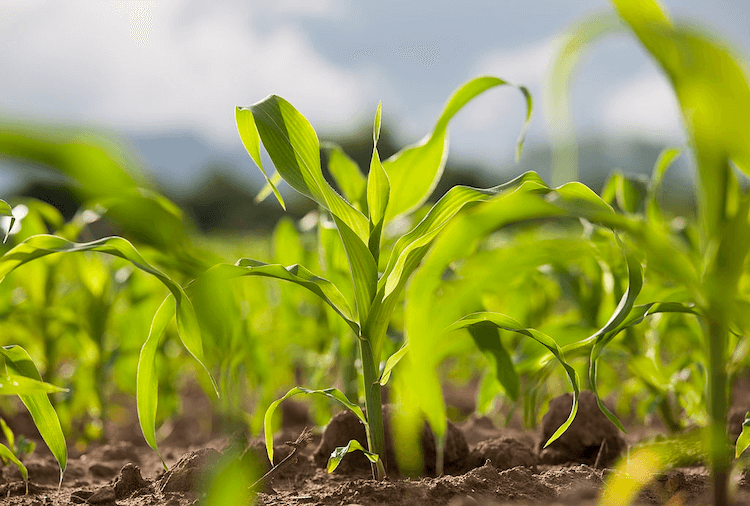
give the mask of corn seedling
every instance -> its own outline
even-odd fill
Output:
[[[366,427],[369,456],[373,458],[373,475],[380,479],[386,473],[382,463],[385,451],[380,389],[405,351],[398,352],[388,360],[383,372],[379,369],[388,324],[407,280],[444,226],[464,207],[487,199],[505,189],[501,187],[485,190],[456,186],[434,205],[414,228],[396,241],[387,260],[382,253],[383,232],[388,224],[398,217],[413,213],[426,201],[442,173],[447,153],[447,129],[449,121],[465,104],[488,89],[509,84],[503,79],[482,76],[467,83],[457,90],[448,102],[432,133],[419,143],[406,148],[382,163],[376,146],[380,134],[381,108],[377,110],[373,128],[373,151],[368,175],[364,176],[358,167],[335,148],[330,149],[334,158],[331,173],[345,196],[336,192],[324,178],[321,168],[319,139],[309,122],[284,99],[274,95],[249,107],[237,107],[236,116],[240,136],[249,154],[266,177],[269,189],[283,207],[284,202],[275,184],[281,179],[314,201],[331,216],[349,264],[351,286],[343,292],[352,294],[353,301],[348,299],[336,285],[297,264],[286,267],[244,259],[233,266],[222,266],[228,275],[257,275],[273,277],[302,285],[317,294],[338,314],[357,337],[362,364],[366,415],[337,389],[315,390],[294,388],[282,398],[302,393],[314,393],[332,397],[356,413]],[[273,448],[269,422],[277,403],[273,403],[266,413],[266,440],[269,457],[273,462]],[[261,141],[275,166],[277,174],[270,177],[263,166],[260,149]],[[525,88],[521,87],[527,103],[527,125],[531,109],[531,98]],[[356,445],[350,444],[345,451],[359,450]],[[523,132],[518,147],[520,153],[524,136]]]

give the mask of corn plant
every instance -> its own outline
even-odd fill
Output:
[[[266,177],[269,189],[283,207],[284,201],[275,185],[281,178],[299,192],[316,202],[332,219],[348,262],[350,273],[349,286],[340,288],[298,264],[285,267],[246,259],[239,260],[235,266],[221,266],[229,276],[256,275],[272,277],[302,285],[317,294],[341,317],[357,338],[362,365],[366,414],[337,389],[313,390],[295,387],[266,411],[266,440],[269,457],[273,461],[273,447],[269,421],[279,401],[302,392],[330,396],[353,411],[365,425],[368,445],[367,456],[373,460],[373,475],[381,479],[385,473],[383,465],[385,449],[380,389],[405,351],[396,352],[381,373],[380,364],[389,321],[408,279],[442,228],[465,206],[485,200],[505,189],[501,187],[479,190],[460,186],[452,189],[432,207],[415,227],[396,241],[387,260],[382,250],[383,232],[394,219],[414,212],[425,202],[441,175],[447,155],[448,122],[465,104],[486,90],[509,83],[496,77],[480,77],[467,83],[457,90],[449,100],[433,131],[419,143],[405,148],[387,160],[381,161],[377,149],[382,109],[378,106],[373,128],[373,152],[368,175],[364,176],[358,167],[334,148],[333,155],[339,157],[331,172],[344,196],[335,191],[322,174],[320,156],[320,143],[311,125],[290,103],[275,95],[248,107],[237,107],[236,114],[238,129],[245,148]],[[264,167],[260,149],[261,141],[275,166],[277,173],[270,177]],[[518,147],[520,152],[532,105],[530,96],[525,88],[520,87],[527,104],[527,117]],[[353,451],[357,445],[351,444],[344,451]]]
[[[28,410],[43,439],[59,464],[60,472],[59,484],[61,485],[67,462],[67,448],[58,417],[48,397],[50,393],[62,392],[66,390],[47,383],[43,382],[41,376],[26,350],[19,346],[9,345],[0,348],[0,353],[5,363],[5,375],[0,376],[0,395],[17,395]],[[0,443],[0,458],[7,459],[15,464],[21,473],[28,493],[28,471],[20,460],[19,452],[15,449],[14,437],[3,421],[3,431],[11,448]]]
[[[545,344],[558,359],[582,353],[589,357],[589,379],[592,390],[597,393],[597,371],[602,352],[620,334],[655,313],[672,312],[698,316],[703,328],[702,360],[706,369],[706,393],[709,421],[706,439],[714,480],[714,500],[717,505],[728,504],[727,482],[730,459],[725,433],[728,389],[728,369],[736,357],[729,356],[747,333],[747,291],[748,215],[750,200],[733,167],[748,174],[750,159],[744,119],[750,111],[750,90],[745,72],[730,53],[696,31],[674,26],[660,7],[653,1],[630,2],[615,0],[616,10],[666,73],[678,96],[698,167],[699,229],[698,240],[688,234],[674,233],[661,219],[653,197],[674,154],[667,153],[656,167],[645,206],[638,209],[638,184],[624,177],[615,177],[613,185],[621,212],[616,212],[605,201],[579,183],[569,183],[554,189],[538,182],[533,192],[521,186],[514,193],[502,195],[471,210],[445,230],[412,282],[407,297],[407,333],[411,349],[411,384],[430,422],[439,428],[443,410],[435,374],[424,374],[425,368],[434,368],[435,335],[440,336],[433,308],[440,277],[450,263],[466,255],[481,237],[507,224],[531,218],[559,216],[578,217],[613,230],[627,262],[627,288],[613,314],[596,333],[558,350],[550,339],[502,314],[482,312],[468,315],[448,327],[448,331],[466,328],[476,331],[498,328],[519,332]],[[680,290],[679,298],[635,305],[644,283],[643,261]],[[628,502],[638,488],[615,480],[603,500],[606,504]],[[652,472],[669,464],[654,453],[640,463]],[[619,427],[619,420],[600,402],[600,409]],[[736,443],[736,455],[745,450],[747,435]],[[580,40],[575,39],[568,51],[580,50]],[[569,375],[575,393],[578,388],[574,374]],[[571,415],[564,427],[576,413],[575,394]],[[648,478],[650,473],[641,469],[637,475]]]
[[[656,235],[664,232],[641,218],[620,225],[645,251],[650,262],[670,273],[687,292],[695,305],[695,311],[702,316],[703,340],[702,352],[706,369],[706,396],[709,420],[706,439],[713,474],[714,502],[718,505],[728,504],[727,483],[731,459],[725,433],[729,391],[728,374],[734,349],[747,334],[747,295],[748,217],[750,202],[747,191],[740,183],[741,173],[750,174],[750,134],[745,123],[750,109],[750,88],[745,68],[726,46],[695,29],[674,24],[658,2],[651,0],[627,1],[613,0],[617,13],[665,74],[677,97],[697,168],[699,216],[697,240],[673,249],[661,249],[655,242]],[[743,440],[736,443],[736,454],[742,453],[747,442]]]

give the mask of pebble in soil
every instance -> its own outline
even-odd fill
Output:
[[[606,441],[599,464],[603,467],[611,467],[623,453],[627,445],[621,432],[601,411],[592,392],[584,391],[580,393],[578,412],[574,421],[562,436],[545,448],[542,448],[544,444],[565,421],[568,417],[572,406],[572,394],[564,394],[553,399],[550,403],[548,412],[544,416],[542,422],[542,437],[540,443],[540,461],[544,464],[560,464],[570,462],[575,462],[594,465],[604,442]]]

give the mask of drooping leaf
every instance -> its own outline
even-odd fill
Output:
[[[430,196],[441,176],[446,162],[448,150],[448,123],[468,102],[489,89],[505,85],[516,86],[498,77],[485,76],[473,79],[458,88],[448,101],[431,134],[418,143],[403,149],[382,163],[389,179],[391,188],[391,200],[385,218],[386,224],[398,216],[415,210]],[[527,112],[525,120],[518,142],[518,153],[520,156],[532,110],[532,99],[527,89],[522,86],[517,86],[522,93],[526,102]]]
[[[46,393],[31,393],[18,395],[29,412],[40,434],[60,466],[60,482],[61,484],[67,464],[67,447],[59,419]],[[0,354],[5,358],[6,374],[26,377],[41,383],[42,379],[40,374],[27,352],[21,347],[14,344],[0,348]]]
[[[568,418],[545,443],[545,448],[561,436],[573,421],[578,409],[579,383],[577,372],[566,361],[562,351],[555,341],[547,335],[532,328],[525,327],[511,318],[500,313],[486,312],[479,312],[465,316],[447,328],[445,332],[449,332],[478,325],[484,326],[489,324],[497,328],[514,332],[530,338],[539,343],[549,350],[563,367],[573,390],[573,404]]]
[[[379,463],[379,456],[366,450],[357,440],[350,440],[346,446],[336,448],[331,454],[328,460],[326,468],[328,473],[332,473],[338,466],[345,455],[357,451],[361,451],[370,462],[375,463]]]
[[[321,395],[335,400],[354,413],[357,417],[364,425],[367,433],[369,434],[369,426],[362,410],[359,406],[351,402],[340,390],[333,388],[318,390],[314,390],[301,387],[295,387],[291,389],[282,397],[273,402],[267,409],[264,416],[264,433],[267,452],[270,462],[273,463],[273,455],[274,451],[273,446],[272,419],[274,413],[280,403],[290,397],[300,394],[310,394]]]

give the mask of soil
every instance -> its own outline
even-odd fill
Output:
[[[426,475],[409,477],[397,475],[395,461],[388,459],[389,477],[382,481],[372,480],[368,462],[359,453],[347,456],[334,474],[325,473],[325,462],[331,448],[365,436],[361,425],[345,413],[337,415],[322,434],[317,434],[312,443],[300,451],[296,462],[279,470],[256,497],[256,505],[306,505],[369,506],[373,505],[434,506],[519,505],[594,505],[613,462],[639,439],[621,434],[600,413],[594,400],[584,391],[575,423],[564,437],[542,451],[541,446],[570,408],[570,396],[554,399],[539,431],[495,427],[489,418],[472,416],[460,424],[451,424],[446,455],[446,475],[435,477],[434,465],[426,465]],[[109,441],[88,448],[83,454],[72,449],[62,487],[58,489],[58,465],[40,442],[35,453],[25,458],[30,480],[28,495],[18,470],[13,465],[0,468],[0,504],[26,506],[77,505],[127,506],[156,505],[178,506],[199,505],[205,496],[200,487],[221,455],[244,445],[246,453],[264,462],[267,471],[270,467],[261,440],[244,440],[239,436],[209,439],[197,429],[193,418],[171,424],[160,447],[169,471],[165,472],[157,454],[146,445],[137,430],[110,427],[106,431]],[[710,479],[705,466],[678,467],[656,478],[639,497],[639,504],[710,504]],[[296,439],[302,430],[305,418],[297,416],[293,424],[287,422],[275,441],[275,462],[282,460],[292,449],[283,442]],[[732,478],[738,505],[750,505],[750,473]],[[13,429],[29,438],[39,436],[24,417],[13,419]],[[434,459],[435,450],[431,432],[425,427],[423,441],[426,460]],[[208,405],[187,411],[208,413]]]

